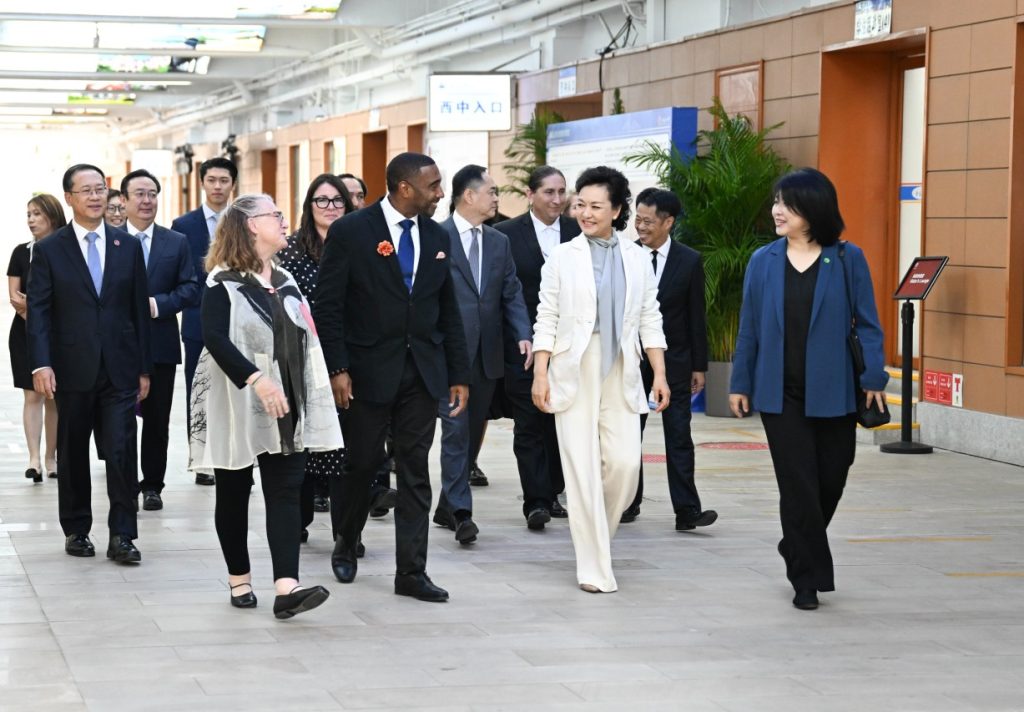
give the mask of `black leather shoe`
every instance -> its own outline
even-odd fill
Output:
[[[801,589],[796,591],[793,601],[794,607],[801,610],[813,610],[818,608],[819,604],[816,591],[812,589]]]
[[[74,534],[66,537],[65,550],[68,555],[79,557],[91,557],[95,556],[95,550],[94,546],[86,534]]]
[[[297,588],[288,594],[276,596],[273,609],[275,617],[281,620],[291,618],[297,614],[311,610],[323,604],[328,598],[330,594],[328,590],[321,586],[314,586],[309,588]]]
[[[303,528],[300,533],[300,543],[307,543],[309,538],[309,533],[307,528]]]
[[[356,576],[358,566],[357,563],[357,553],[351,548],[346,546],[343,540],[339,537],[335,544],[331,559],[332,570],[337,580],[342,583],[352,583]]]
[[[490,485],[488,479],[481,469],[474,463],[470,469],[469,478],[469,484],[472,486],[481,487]]]
[[[395,594],[412,597],[422,601],[433,602],[446,602],[449,597],[448,592],[434,584],[424,572],[417,574],[396,574],[395,581]]]
[[[316,512],[329,512],[330,508],[329,497],[322,495],[315,495],[313,501],[313,510]]]
[[[370,512],[370,517],[377,518],[385,516],[389,511],[395,507],[397,500],[397,489],[380,487],[371,493]]]
[[[202,473],[196,473],[195,478],[195,484],[199,485],[210,486],[215,485],[215,476],[210,474]]]
[[[630,523],[635,521],[640,514],[640,509],[638,505],[637,507],[628,507],[622,514],[620,520],[621,523]]]
[[[143,510],[150,511],[162,510],[163,506],[161,495],[154,491],[143,492]]]
[[[717,513],[713,510],[700,511],[694,510],[677,513],[676,518],[676,531],[687,531],[699,527],[708,526],[716,521],[718,517]]]
[[[473,521],[471,517],[468,516],[458,522],[455,528],[455,539],[462,545],[468,545],[475,542],[479,533],[479,527]]]
[[[130,538],[124,535],[112,535],[107,550],[107,558],[114,560],[115,562],[125,564],[141,562],[141,553],[135,546]]]
[[[544,529],[546,524],[551,520],[551,515],[546,509],[540,508],[532,509],[527,517],[527,526],[529,530],[540,531]]]
[[[357,541],[356,550],[356,558],[364,558],[366,551],[366,546],[362,543],[361,538]]]
[[[439,507],[435,511],[432,518],[433,523],[436,525],[447,528],[451,531],[456,531],[456,524],[453,517],[450,512]]]
[[[257,599],[253,591],[250,583],[242,583],[230,587],[230,590],[233,591],[238,588],[245,587],[249,588],[248,592],[237,595],[231,594],[230,601],[232,606],[238,608],[253,608],[257,607]]]
[[[50,471],[47,476],[49,478],[53,479],[57,479],[58,475],[56,471]]]
[[[32,480],[35,483],[41,483],[43,479],[42,473],[38,470],[34,468],[30,468],[25,471],[25,477]]]
[[[560,503],[556,497],[553,501],[549,512],[552,518],[567,518],[568,514],[567,510]]]

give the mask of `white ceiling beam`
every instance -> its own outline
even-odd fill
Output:
[[[333,30],[344,28],[362,27],[379,28],[381,25],[369,25],[337,17],[329,20],[297,19],[269,17],[222,18],[212,17],[159,17],[131,15],[58,14],[17,12],[0,14],[0,21],[57,22],[140,24],[205,25],[230,26],[247,26],[258,25],[270,28],[276,27]]]
[[[308,57],[311,53],[307,50],[284,47],[265,47],[258,52],[223,50],[194,50],[186,48],[157,47],[151,48],[104,48],[37,45],[30,46],[0,45],[0,52],[63,54],[148,55],[170,55],[187,58],[208,56],[218,58],[269,59],[290,58],[295,59]]]
[[[141,81],[159,83],[163,81],[185,80],[195,83],[226,83],[245,80],[249,77],[189,73],[183,72],[166,73],[108,72],[39,71],[33,70],[0,70],[0,80],[5,79],[69,80],[77,80],[95,82],[124,82]]]

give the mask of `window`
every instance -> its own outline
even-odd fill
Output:
[[[727,113],[731,115],[742,114],[749,118],[754,128],[758,130],[762,128],[763,115],[762,106],[763,62],[759,61],[751,64],[717,70],[715,80],[715,92]]]

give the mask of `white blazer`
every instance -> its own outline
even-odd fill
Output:
[[[573,404],[579,388],[581,359],[591,340],[597,313],[597,300],[592,260],[587,238],[582,234],[552,250],[542,269],[537,320],[534,330],[534,350],[551,352],[548,369],[551,412],[563,412]],[[649,259],[643,249],[618,234],[626,287],[620,345],[623,357],[623,391],[632,410],[639,414],[649,413],[649,407],[640,372],[641,338],[645,348],[667,348],[657,296],[658,287]]]

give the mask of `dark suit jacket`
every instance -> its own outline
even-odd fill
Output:
[[[189,306],[183,310],[181,332],[181,338],[202,342],[202,334],[199,305],[205,288],[207,274],[204,265],[211,238],[202,206],[177,218],[171,224],[170,229],[186,236],[193,263],[193,268],[199,287],[199,294],[195,306]]]
[[[515,343],[532,339],[532,325],[528,316],[507,236],[494,228],[484,225],[480,243],[482,251],[481,286],[478,292],[454,219],[450,217],[441,224],[448,231],[451,245],[451,271],[471,363],[479,351],[485,376],[490,380],[504,376],[504,333]]]
[[[95,386],[102,363],[113,386],[121,390],[138,390],[140,375],[150,374],[151,366],[148,290],[141,244],[126,232],[108,224],[104,225],[106,245],[101,293],[97,294],[72,226],[68,224],[35,244],[27,294],[28,312],[27,328],[31,369],[50,367],[54,370],[58,391],[90,392]]]
[[[671,389],[688,393],[692,371],[705,372],[708,367],[708,349],[706,327],[705,296],[705,281],[701,256],[696,250],[670,239],[670,247],[658,291],[658,299],[663,318],[663,327],[668,347],[665,353],[666,378]],[[653,381],[653,374],[644,353],[642,368],[645,381],[649,378]]]
[[[428,391],[436,399],[447,395],[450,385],[469,384],[469,358],[449,265],[451,249],[447,231],[428,217],[418,216],[420,244],[412,293],[406,287],[399,267],[396,244],[388,257],[377,252],[380,244],[394,245],[379,202],[336,220],[330,227],[321,261],[314,307],[314,317],[329,373],[347,367],[353,380],[353,397],[376,403],[390,403],[397,395],[407,351],[411,354]]]
[[[158,225],[154,225],[147,271],[149,294],[156,301],[158,317],[150,320],[153,359],[154,363],[176,364],[181,363],[181,346],[177,314],[187,308],[198,307],[200,303],[200,292],[195,270],[186,236]]]

